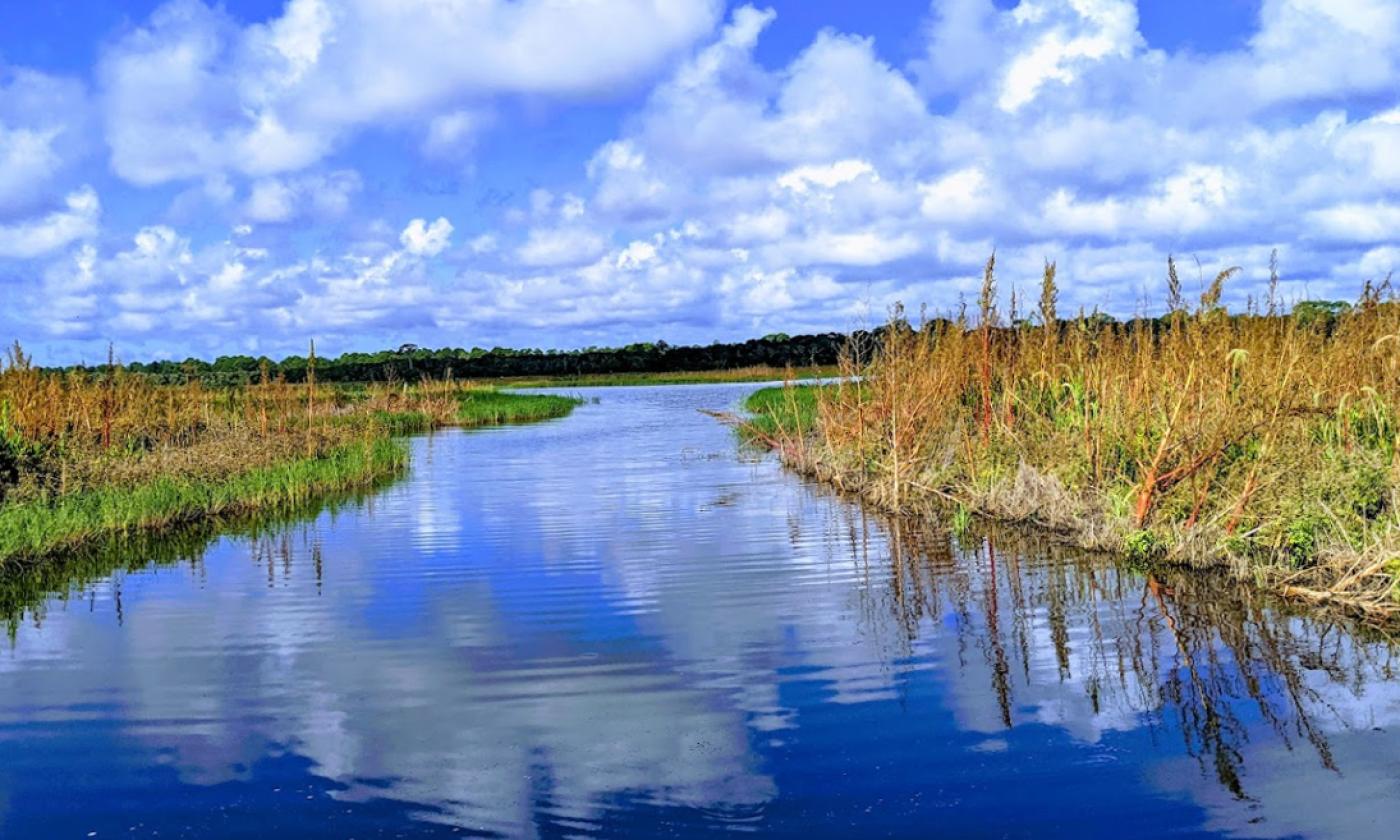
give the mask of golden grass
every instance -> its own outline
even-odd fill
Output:
[[[1222,291],[1235,269],[1217,275],[1193,310],[1185,310],[1171,263],[1173,313],[1162,319],[1117,324],[1093,317],[1059,320],[1054,265],[1045,266],[1038,318],[1004,327],[995,306],[995,263],[988,261],[977,321],[935,322],[914,329],[898,314],[866,359],[852,352],[845,371],[863,379],[822,389],[807,432],[794,423],[780,438],[785,460],[894,510],[915,510],[939,500],[998,519],[1034,523],[1082,546],[1122,552],[1139,559],[1227,566],[1300,597],[1342,603],[1380,615],[1394,610],[1400,551],[1396,406],[1400,396],[1400,303],[1369,285],[1357,307],[1334,319],[1276,315],[1272,288],[1267,311],[1230,315],[1221,304]]]

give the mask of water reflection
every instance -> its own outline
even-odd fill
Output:
[[[1299,793],[1314,785],[1351,789],[1346,797],[1371,813],[1358,822],[1369,830],[1400,814],[1393,804],[1400,777],[1392,764],[1374,781],[1363,778],[1378,762],[1364,759],[1351,769],[1341,765],[1332,739],[1384,732],[1400,718],[1400,687],[1395,680],[1393,643],[1378,632],[1324,616],[1290,613],[1283,605],[1223,576],[1176,571],[1142,574],[1003,529],[957,541],[941,530],[905,521],[889,521],[889,588],[864,588],[869,612],[887,612],[914,641],[922,635],[957,662],[969,695],[961,725],[985,731],[1033,722],[1057,725],[1085,741],[1097,741],[1105,731],[1144,728],[1181,739],[1181,753],[1198,768],[1197,778],[1160,779],[1166,787],[1205,793],[1204,800],[1229,812],[1222,795],[1247,804],[1248,823],[1239,826],[1218,814],[1218,827],[1255,836],[1301,833],[1337,834],[1351,817],[1341,801],[1318,801],[1315,788],[1301,800],[1312,811],[1294,827],[1262,829],[1263,813],[1276,821],[1297,807],[1268,794],[1278,788],[1278,753],[1303,752],[1286,772],[1310,782],[1288,786]],[[1379,755],[1396,742],[1388,737],[1366,747]],[[862,547],[856,562],[869,564],[871,554]],[[1366,799],[1383,789],[1386,803]]]
[[[1360,835],[1399,815],[1391,724],[1400,712],[1388,645],[1339,625],[1291,615],[1226,582],[1198,576],[1150,577],[998,532],[955,540],[935,528],[879,518],[736,447],[728,432],[694,410],[734,405],[741,387],[610,390],[564,423],[416,439],[413,474],[374,496],[232,536],[200,534],[131,549],[0,589],[13,640],[0,659],[0,832],[6,837],[118,831],[243,835],[276,829],[301,836],[465,831],[512,836],[753,830],[776,834],[1116,834]]]

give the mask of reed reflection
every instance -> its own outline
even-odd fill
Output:
[[[1006,730],[1028,723],[1056,723],[1075,729],[1150,727],[1164,737],[1179,737],[1184,751],[1206,775],[1236,799],[1249,799],[1246,751],[1265,736],[1289,752],[1305,750],[1323,771],[1342,772],[1330,741],[1333,730],[1348,727],[1354,717],[1337,707],[1345,703],[1367,704],[1367,687],[1394,679],[1394,647],[1381,635],[1326,616],[1297,614],[1246,586],[1218,576],[1187,571],[1140,572],[1001,528],[954,537],[939,527],[898,519],[878,518],[856,511],[843,529],[853,562],[874,580],[874,557],[886,557],[888,585],[867,585],[860,590],[862,621],[894,620],[910,643],[900,655],[914,654],[916,642],[951,652],[962,673],[982,673],[982,695]],[[889,540],[872,543],[872,531],[888,532]],[[1066,702],[1066,691],[1080,702]]]

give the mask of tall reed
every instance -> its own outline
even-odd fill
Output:
[[[1085,547],[1125,552],[1139,559],[1228,565],[1300,596],[1384,612],[1393,609],[1400,562],[1400,463],[1397,459],[1397,407],[1400,403],[1400,307],[1386,285],[1367,287],[1357,305],[1340,315],[1301,305],[1293,315],[1227,312],[1222,298],[1238,267],[1212,277],[1194,308],[1186,305],[1174,258],[1167,261],[1168,315],[1122,323],[1092,314],[1060,320],[1055,265],[1045,264],[1037,322],[1003,326],[997,321],[995,260],[986,264],[976,324],[943,320],[909,327],[898,314],[868,362],[850,361],[845,372],[862,381],[821,390],[807,430],[795,423],[774,432],[791,461],[892,509],[914,509],[938,499],[999,519],[1031,522]],[[1268,298],[1277,308],[1275,278]]]

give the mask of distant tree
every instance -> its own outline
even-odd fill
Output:
[[[1341,301],[1310,300],[1297,303],[1293,309],[1293,316],[1301,326],[1308,326],[1316,324],[1329,324],[1352,309],[1351,304]]]

